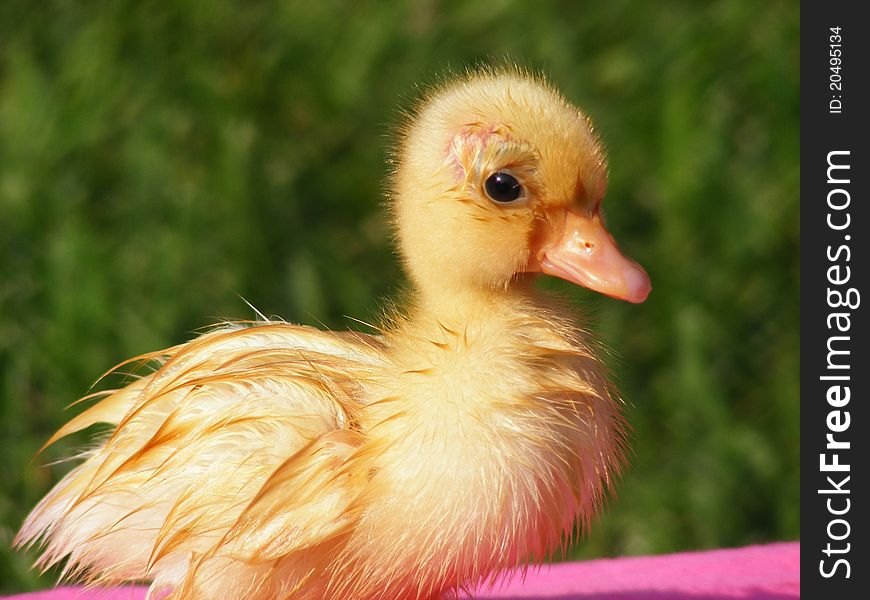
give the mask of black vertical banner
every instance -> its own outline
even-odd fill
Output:
[[[870,23],[858,15],[862,2],[823,2],[818,0],[801,4],[801,362],[801,587],[807,598],[866,598],[870,587],[869,535],[866,526],[867,501],[870,424],[867,407],[870,373],[866,350],[870,346],[867,313],[870,308],[870,291],[866,284],[870,261],[867,239],[870,235],[870,215],[867,208],[870,177],[870,131],[863,114],[870,109],[867,72],[870,67]]]

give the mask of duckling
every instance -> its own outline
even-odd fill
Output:
[[[46,444],[101,422],[115,427],[33,510],[15,539],[18,546],[42,546],[36,565],[44,570],[62,563],[61,577],[97,584],[150,580],[150,593],[175,599],[424,600],[457,596],[564,550],[578,530],[587,526],[621,467],[626,441],[621,406],[585,333],[576,326],[569,307],[535,290],[533,280],[544,272],[616,298],[642,303],[651,287],[643,268],[621,255],[599,214],[607,178],[605,156],[588,118],[542,79],[514,70],[486,70],[465,75],[435,89],[419,105],[400,132],[389,202],[399,250],[412,287],[407,306],[390,310],[378,335],[326,332],[273,320],[224,325],[191,341],[127,361],[152,368],[126,387],[98,393],[100,400],[64,425]]]

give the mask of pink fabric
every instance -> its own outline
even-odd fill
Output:
[[[556,564],[528,574],[524,582],[516,580],[504,583],[494,591],[481,592],[475,597],[481,600],[498,598],[514,600],[550,599],[557,600],[784,600],[800,598],[799,542],[722,550]],[[49,591],[6,597],[18,600],[144,600],[145,588],[124,587],[98,591],[84,591],[78,588],[61,588]]]

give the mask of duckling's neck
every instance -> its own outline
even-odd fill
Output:
[[[519,307],[524,308],[538,304],[539,296],[533,287],[534,280],[530,277],[517,280],[502,288],[492,288],[472,286],[463,286],[441,287],[437,289],[419,289],[414,293],[412,319],[423,324],[433,321],[446,322],[461,325],[511,314]]]
[[[434,365],[450,365],[449,372],[463,380],[467,379],[463,371],[479,374],[484,371],[499,377],[514,372],[518,366],[514,362],[526,362],[532,354],[549,353],[547,349],[560,348],[559,352],[583,351],[584,342],[567,307],[534,289],[533,278],[523,278],[502,289],[464,288],[451,290],[447,293],[418,293],[405,316],[395,322],[390,336],[397,361],[410,371],[431,371]],[[494,355],[501,357],[493,362]]]

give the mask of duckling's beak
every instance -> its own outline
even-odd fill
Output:
[[[532,268],[613,297],[635,303],[644,302],[651,289],[650,279],[642,267],[622,254],[604,225],[597,208],[591,213],[585,215],[561,207],[547,216],[547,230],[532,247]]]

